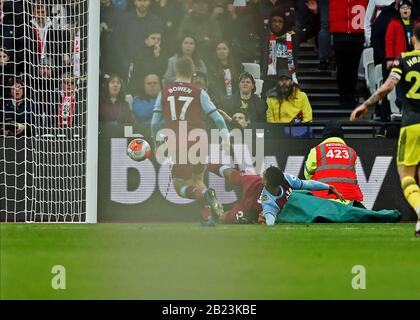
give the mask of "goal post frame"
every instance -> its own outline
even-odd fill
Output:
[[[87,112],[86,135],[87,142],[86,147],[86,214],[85,223],[97,223],[97,198],[98,194],[97,190],[98,172],[98,125],[99,81],[100,25],[100,1],[88,1],[88,50],[87,95]]]

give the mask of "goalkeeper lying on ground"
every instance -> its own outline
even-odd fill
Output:
[[[364,209],[356,208],[336,202],[314,197],[307,193],[293,192],[293,190],[328,190],[340,200],[344,200],[341,194],[332,186],[321,182],[310,180],[303,180],[283,172],[278,167],[269,167],[264,173],[264,177],[242,173],[238,170],[226,166],[209,164],[207,170],[223,177],[230,185],[239,187],[241,193],[240,200],[228,211],[218,218],[218,223],[254,223],[258,222],[273,225],[277,222],[300,223],[323,222],[395,222],[400,220],[400,212],[393,210],[372,211]]]

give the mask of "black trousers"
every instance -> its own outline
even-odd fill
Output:
[[[361,55],[364,48],[364,34],[355,34],[337,33],[333,35],[333,46],[335,53],[337,68],[337,81],[340,100],[343,103],[355,103],[355,95],[358,76],[358,69]]]

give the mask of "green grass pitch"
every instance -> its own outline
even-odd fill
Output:
[[[420,239],[413,238],[414,224],[340,224],[278,225],[271,228],[258,225],[219,225],[213,228],[204,228],[196,224],[107,224],[92,225],[73,224],[0,224],[1,273],[0,282],[0,299],[7,299],[420,299]],[[51,284],[54,276],[51,272],[53,265],[62,265],[66,269],[66,290],[53,290]],[[352,268],[356,265],[363,265],[366,271],[366,290],[356,290],[352,289]]]

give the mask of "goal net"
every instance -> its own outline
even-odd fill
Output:
[[[0,50],[1,81],[0,96],[2,107],[0,117],[0,222],[96,222],[97,100],[98,91],[99,25],[99,1],[77,0],[0,0],[2,10]]]

